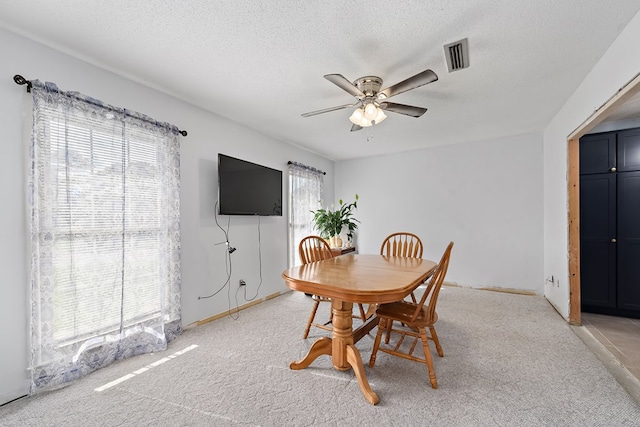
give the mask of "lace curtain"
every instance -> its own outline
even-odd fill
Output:
[[[289,169],[289,267],[301,264],[298,253],[298,246],[301,239],[309,235],[318,233],[314,228],[312,210],[316,210],[322,206],[324,197],[324,187],[323,172],[314,168],[300,164],[301,163],[290,162]]]
[[[104,104],[100,101],[77,93],[60,91],[54,84],[33,81],[33,122],[28,183],[28,209],[30,229],[31,270],[30,309],[31,393],[58,387],[119,359],[143,353],[164,350],[168,341],[181,332],[180,289],[179,141],[177,128],[134,112]]]

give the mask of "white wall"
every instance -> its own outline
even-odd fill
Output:
[[[541,294],[543,290],[542,143],[541,134],[533,133],[506,138],[444,146],[392,155],[341,161],[336,164],[336,196],[347,200],[356,192],[361,196],[356,217],[361,220],[357,236],[358,252],[378,253],[383,238],[395,231],[410,231],[420,236],[425,246],[425,257],[438,260],[450,240],[455,242],[448,274],[446,280],[467,287],[494,287],[526,290]]]
[[[177,125],[189,133],[181,142],[182,307],[183,325],[228,311],[229,303],[226,289],[213,298],[199,301],[196,297],[210,294],[223,285],[226,279],[224,245],[214,245],[225,239],[222,231],[215,225],[213,212],[217,191],[217,156],[220,152],[282,170],[286,187],[286,164],[288,160],[300,161],[328,172],[325,178],[328,199],[333,199],[333,162],[275,140],[171,97],[0,29],[0,126],[2,130],[1,157],[3,161],[0,199],[4,202],[0,213],[1,233],[0,256],[3,281],[0,302],[0,404],[25,394],[27,390],[27,360],[28,314],[27,310],[28,270],[25,240],[27,233],[25,202],[25,148],[22,141],[23,107],[28,98],[24,87],[17,86],[12,80],[13,74],[22,74],[25,78],[56,82],[61,89],[79,91],[116,106],[126,107]],[[237,288],[238,278],[247,280],[247,295],[260,298],[286,289],[280,275],[287,265],[287,225],[286,216],[261,218],[262,264],[263,282],[259,290],[258,245],[258,217],[231,217],[230,240],[237,250],[233,255],[232,296]],[[226,228],[228,217],[219,217],[220,224]],[[238,293],[238,304],[245,304],[243,293]],[[285,187],[283,193],[285,214],[287,208]]]
[[[559,285],[546,284],[545,289],[545,296],[566,319],[569,314],[568,231],[567,188],[567,137],[597,109],[601,106],[640,71],[640,55],[638,55],[638,40],[640,40],[640,13],[635,16],[546,128],[543,133],[544,147],[544,270],[547,277],[551,275],[560,279]]]

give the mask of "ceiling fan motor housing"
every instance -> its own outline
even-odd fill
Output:
[[[367,76],[356,79],[353,83],[359,90],[365,94],[367,98],[376,96],[383,84],[383,80],[376,76]]]

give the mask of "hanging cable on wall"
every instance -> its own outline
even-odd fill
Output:
[[[258,296],[260,287],[261,287],[263,281],[262,272],[262,266],[261,243],[261,229],[260,216],[258,216],[258,225],[257,229],[258,235],[258,247],[259,269],[259,282],[256,291],[255,295],[249,298],[247,298],[246,286],[242,286],[244,289],[244,300],[248,302],[253,301]]]
[[[211,294],[206,296],[199,296],[198,300],[211,298],[216,295],[224,289],[230,282],[231,277],[232,273],[232,261],[231,254],[236,251],[236,248],[230,246],[229,241],[228,232],[230,225],[230,216],[228,219],[227,230],[221,227],[219,223],[217,218],[218,202],[216,201],[214,213],[214,217],[216,225],[221,229],[224,234],[225,238],[225,242],[216,243],[215,245],[223,244],[223,243],[227,245],[227,251],[225,255],[225,264],[227,275],[226,281],[222,285],[222,286]],[[229,302],[229,312],[231,309],[229,300]]]

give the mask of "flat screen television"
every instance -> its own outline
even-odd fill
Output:
[[[219,215],[249,215],[272,216],[282,216],[282,171],[218,153],[218,187]]]

